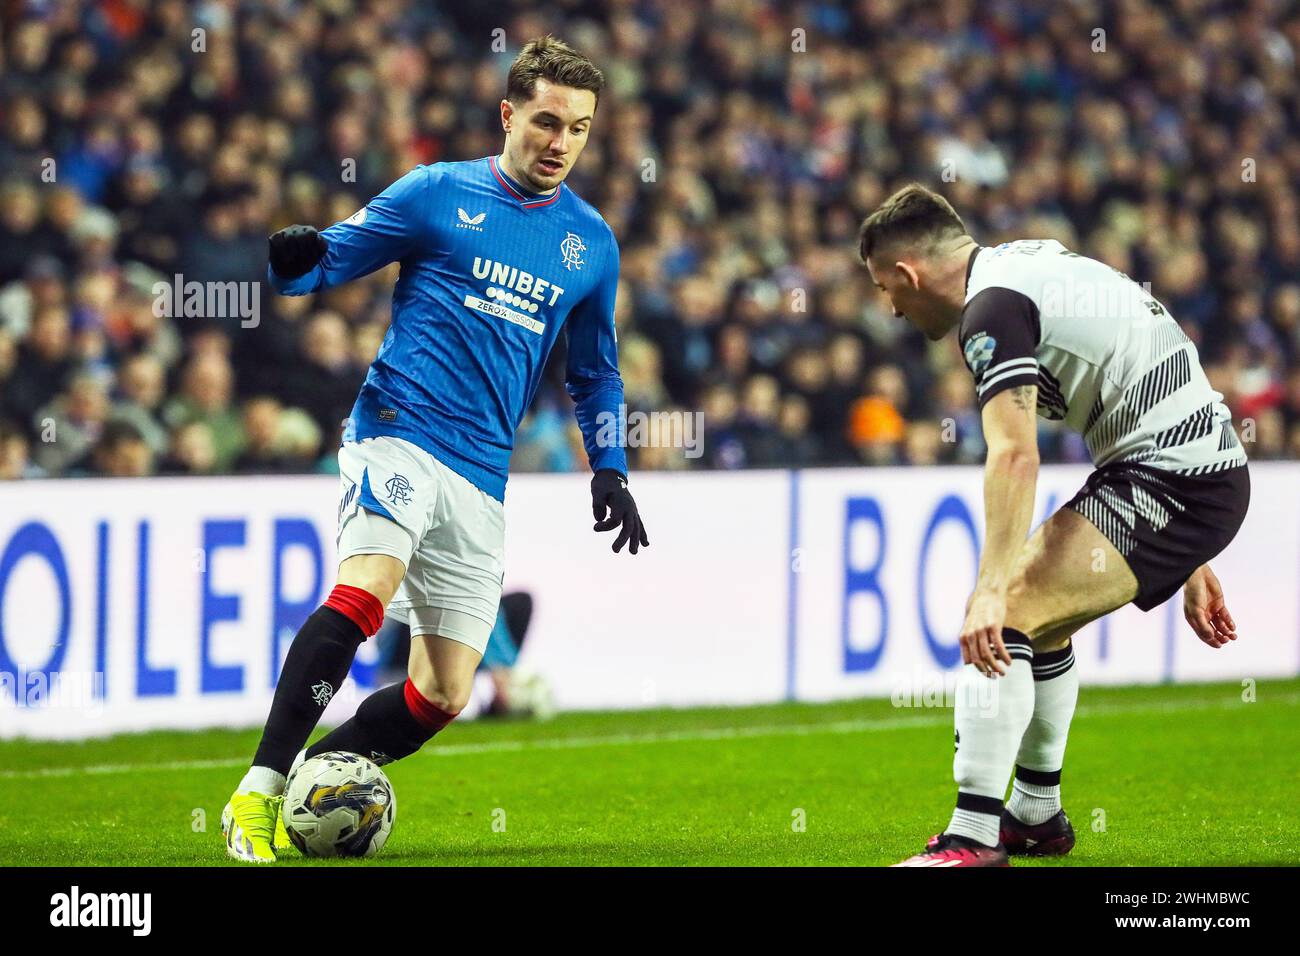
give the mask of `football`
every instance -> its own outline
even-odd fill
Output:
[[[284,824],[292,842],[306,857],[371,857],[381,851],[391,831],[395,817],[396,801],[391,783],[377,764],[360,755],[338,751],[323,754],[305,761],[289,778],[283,806]]]

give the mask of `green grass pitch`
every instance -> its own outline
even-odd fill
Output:
[[[829,704],[564,715],[546,723],[480,721],[452,727],[422,752],[387,769],[399,799],[395,829],[382,855],[370,861],[307,861],[291,851],[282,857],[287,865],[876,865],[892,863],[916,850],[947,821],[951,808],[952,711],[893,707],[887,699]],[[1064,768],[1064,803],[1080,837],[1074,853],[1064,860],[1014,865],[1300,865],[1300,760],[1300,680],[1258,682],[1253,703],[1244,701],[1241,684],[1083,689]],[[23,798],[0,801],[0,865],[228,865],[220,835],[220,812],[256,743],[255,731],[131,734],[83,743],[0,742],[0,783]]]

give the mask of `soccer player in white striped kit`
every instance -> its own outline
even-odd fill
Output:
[[[859,234],[859,256],[896,311],[936,342],[956,330],[976,386],[988,451],[985,468],[986,540],[961,635],[963,667],[956,697],[956,808],[946,829],[900,866],[1006,866],[1009,854],[1062,855],[1073,849],[1074,834],[1060,801],[1061,769],[1079,685],[1070,638],[1080,627],[1130,602],[1146,612],[1184,589],[1184,615],[1202,642],[1219,649],[1237,637],[1210,561],[1234,538],[1250,502],[1246,458],[1221,395],[1210,387],[1192,343],[1162,305],[1129,277],[1050,240],[1022,240],[988,248],[978,246],[946,199],[915,183],[896,192],[865,220]],[[1081,433],[1096,469],[1078,494],[1029,535],[1039,461],[1035,412]],[[998,678],[998,708],[981,714],[974,681]],[[1014,778],[1011,799],[1003,806],[1008,778]]]

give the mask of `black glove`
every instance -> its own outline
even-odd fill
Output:
[[[622,526],[611,548],[615,553],[619,552],[625,543],[630,543],[629,549],[631,554],[637,554],[639,547],[649,545],[644,526],[638,512],[636,504],[627,488],[626,477],[614,469],[603,469],[596,472],[591,483],[594,516],[596,520],[593,531],[602,532]]]
[[[325,254],[329,244],[313,227],[305,225],[293,225],[269,236],[269,261],[271,268],[276,275],[285,279],[297,278],[312,270]]]

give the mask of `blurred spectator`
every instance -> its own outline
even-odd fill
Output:
[[[27,260],[22,280],[16,280],[0,289],[0,329],[21,339],[29,333],[34,314],[38,310],[62,304],[65,296],[64,284],[65,270],[61,262],[52,255],[38,254]]]
[[[807,401],[799,394],[787,394],[781,401],[778,423],[779,431],[784,444],[780,459],[781,463],[793,467],[810,467],[821,463],[823,454],[821,440],[811,428],[811,411]]]
[[[364,377],[364,371],[353,362],[353,348],[346,321],[334,311],[320,311],[308,319],[302,331],[300,353],[287,368],[282,369],[277,394],[283,402],[303,408],[311,415],[331,449],[337,447],[343,422],[350,413]]]
[[[129,478],[144,477],[154,474],[154,454],[144,437],[136,427],[128,422],[115,420],[107,423],[94,447],[85,471],[89,475],[99,477]]]
[[[625,402],[630,410],[651,411],[665,407],[668,399],[662,380],[660,353],[653,343],[641,336],[630,335],[619,341],[619,358],[620,370],[624,383]]]
[[[49,251],[52,244],[50,237],[40,228],[41,208],[37,192],[31,182],[14,179],[0,184],[0,284],[18,279],[23,275],[26,264],[32,256]]]
[[[516,434],[516,445],[511,458],[511,470],[546,472],[575,470],[575,459],[567,432],[568,422],[565,415],[551,404],[534,408],[526,414]]]
[[[1291,429],[1300,424],[1300,364],[1293,367],[1288,371],[1280,404],[1280,408],[1287,428]]]
[[[703,453],[708,437],[700,415],[680,406],[669,406],[650,413],[645,434],[645,444],[630,450],[631,467],[635,470],[684,470],[693,466]]]
[[[229,470],[244,443],[240,417],[232,407],[233,389],[233,373],[229,361],[222,355],[211,352],[193,357],[183,370],[180,394],[168,402],[163,411],[163,421],[172,429],[197,421],[206,424],[210,430],[216,459],[215,468],[219,471]]]
[[[906,382],[901,369],[893,365],[881,365],[868,374],[867,395],[853,404],[849,427],[851,441],[864,462],[879,465],[893,464],[901,462],[902,445],[908,427],[902,413],[907,397]]]
[[[745,467],[745,449],[737,427],[738,403],[734,388],[719,384],[706,389],[701,402],[704,427],[704,451],[703,460],[710,468],[731,469]]]
[[[248,194],[247,188],[237,187],[202,197],[198,222],[189,224],[183,231],[177,261],[178,269],[187,282],[259,281],[263,276],[266,262],[266,242],[264,237],[257,237],[243,233],[240,203]]]
[[[777,381],[769,375],[754,375],[746,382],[742,391],[741,406],[737,419],[735,431],[744,451],[744,467],[775,467],[783,465],[784,441],[779,432],[778,424],[780,391]]]
[[[161,474],[176,475],[208,475],[216,472],[218,463],[217,450],[211,427],[205,421],[194,420],[180,426],[172,432],[169,451],[159,469]]]
[[[906,464],[917,466],[935,465],[942,461],[941,450],[943,446],[941,429],[936,423],[925,420],[918,420],[907,423],[904,441],[903,459]]]
[[[243,427],[247,443],[234,465],[235,473],[290,473],[311,471],[311,454],[300,454],[300,444],[296,447],[285,426],[285,412],[279,401],[269,395],[251,399],[245,403],[243,411]]]
[[[165,394],[165,371],[160,361],[153,354],[143,353],[128,357],[120,367],[117,384],[117,400],[113,405],[112,418],[130,422],[141,434],[155,455],[165,454],[169,443],[169,436],[158,417]]]
[[[949,462],[970,463],[982,460],[984,444],[982,430],[982,423],[971,384],[970,374],[964,366],[950,369],[940,377],[937,385],[936,406],[940,424],[942,440],[950,445],[950,450],[942,453],[942,457]]]
[[[83,458],[99,439],[104,429],[110,408],[107,389],[102,379],[86,373],[78,373],[73,379],[67,393],[56,398],[35,413],[41,437],[35,452],[36,463],[49,473],[58,474]]]
[[[8,398],[9,390],[9,384],[12,379],[19,356],[19,351],[12,336],[0,328],[0,397]],[[7,401],[3,403],[6,410],[10,407]]]
[[[1252,447],[1252,457],[1260,459],[1278,459],[1286,456],[1287,432],[1285,419],[1276,408],[1264,408],[1256,415]]]
[[[30,444],[24,431],[11,422],[0,420],[0,480],[10,480],[45,476],[45,472],[30,460]]]
[[[121,251],[123,255],[169,276],[178,270],[181,244],[178,240],[184,233],[187,225],[183,208],[167,187],[165,168],[153,159],[138,157],[127,162],[121,183],[108,206],[116,213],[124,236]]]
[[[513,48],[541,29],[585,45],[609,78],[589,148],[569,184],[604,214],[622,245],[616,321],[629,410],[704,413],[704,455],[687,460],[681,449],[633,449],[634,468],[979,461],[984,450],[969,372],[949,343],[930,344],[888,309],[856,259],[853,238],[859,219],[897,186],[915,178],[944,190],[981,244],[1034,236],[1055,237],[1149,285],[1191,336],[1235,416],[1263,427],[1249,454],[1294,454],[1300,411],[1300,120],[1296,90],[1300,6],[1270,3],[985,4],[915,0],[802,7],[772,0],[593,4],[518,0],[498,17]],[[131,422],[171,472],[325,467],[388,322],[394,267],[318,295],[284,299],[261,287],[261,322],[254,328],[159,315],[151,288],[159,280],[263,281],[267,233],[295,221],[323,226],[348,216],[415,164],[476,158],[499,149],[500,58],[482,52],[482,12],[469,4],[307,4],[289,21],[278,4],[206,6],[207,53],[189,57],[191,21],[184,4],[18,5],[0,41],[0,408],[58,475],[72,463],[40,442],[38,410],[69,407],[79,375],[116,380],[111,417]],[[516,469],[585,469],[557,356],[519,433]],[[1057,426],[1044,425],[1039,435],[1044,460],[1081,460],[1087,449]],[[793,28],[808,30],[808,53],[790,50]],[[1105,29],[1106,51],[1093,50],[1096,28]]]
[[[851,440],[864,463],[878,465],[894,464],[898,462],[900,446],[906,432],[906,422],[895,406],[885,396],[871,395],[858,400],[852,409],[850,427]]]
[[[33,318],[30,332],[20,349],[5,384],[4,411],[14,419],[25,424],[32,435],[36,427],[34,419],[38,410],[46,405],[59,394],[75,368],[72,352],[71,326],[67,309],[60,305],[50,305],[38,310]]]

